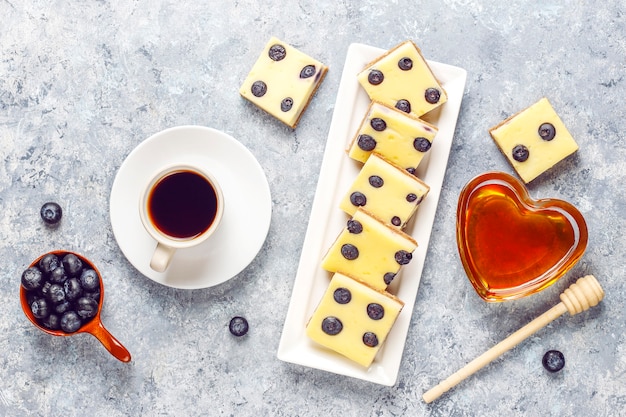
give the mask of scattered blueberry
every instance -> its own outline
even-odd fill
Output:
[[[436,104],[440,99],[440,92],[438,89],[434,88],[427,88],[425,92],[425,99],[428,103],[432,104]]]
[[[384,80],[384,75],[381,71],[377,70],[371,70],[369,74],[368,75],[368,82],[373,85],[377,85],[381,84]]]
[[[555,126],[550,123],[544,123],[538,128],[538,133],[543,140],[547,141],[551,141],[555,137],[556,133]]]
[[[302,79],[309,78],[315,74],[316,70],[314,65],[307,65],[301,70],[300,77]]]
[[[351,293],[348,289],[344,288],[338,288],[333,292],[333,297],[336,302],[340,304],[346,304],[350,302],[351,300]]]
[[[374,320],[379,320],[383,318],[384,316],[384,309],[381,304],[375,303],[369,303],[367,307],[367,313],[370,318]]]
[[[548,350],[544,355],[542,361],[544,368],[550,372],[557,372],[561,370],[565,365],[565,361],[563,353],[557,350]]]
[[[402,57],[398,62],[398,66],[401,70],[406,71],[411,69],[413,65],[413,60],[407,57]]]
[[[247,333],[249,329],[249,325],[247,320],[243,317],[239,316],[234,316],[230,321],[229,326],[229,330],[233,335],[238,337],[243,336]]]
[[[84,290],[90,292],[97,290],[99,287],[99,278],[95,270],[91,269],[84,269],[80,276],[80,283],[83,289]]]
[[[345,259],[349,260],[353,260],[358,258],[359,254],[359,252],[357,248],[353,245],[349,244],[344,244],[341,248],[341,253]]]
[[[37,290],[41,288],[44,282],[44,278],[42,273],[37,267],[32,267],[27,269],[22,273],[21,282],[22,286],[28,291],[32,291]]]
[[[286,56],[286,50],[284,46],[279,44],[274,44],[269,48],[268,53],[269,57],[274,61],[279,61],[285,58]]]
[[[529,156],[529,151],[527,147],[523,145],[520,144],[515,146],[512,151],[512,158],[519,162],[523,162],[527,160]]]
[[[374,150],[377,144],[375,140],[372,136],[365,134],[363,134],[358,137],[357,142],[358,147],[364,151],[368,152]]]
[[[374,333],[370,332],[365,332],[362,339],[364,344],[369,347],[373,347],[377,346],[379,342],[377,337]]]
[[[411,105],[409,101],[405,99],[401,99],[400,101],[399,99],[395,105],[395,108],[406,113],[410,113],[411,111]]]
[[[62,209],[58,203],[52,202],[46,202],[41,208],[40,213],[41,217],[46,224],[51,225],[55,225],[61,220],[62,216]]]
[[[60,321],[60,326],[62,330],[68,333],[72,333],[77,331],[81,327],[82,323],[80,317],[75,311],[71,310],[64,313],[63,314]]]
[[[75,255],[70,253],[63,257],[62,262],[65,271],[68,276],[72,277],[77,276],[82,270],[83,266],[82,261]]]
[[[323,332],[329,335],[336,335],[342,331],[343,327],[342,322],[338,318],[330,316],[323,319],[321,327]]]

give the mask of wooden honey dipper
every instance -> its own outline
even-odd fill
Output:
[[[604,298],[604,292],[596,278],[590,274],[579,279],[560,295],[561,302],[509,336],[475,359],[440,383],[423,394],[423,399],[426,403],[430,403],[467,378],[547,325],[567,312],[574,315],[587,310],[591,307],[595,306]]]

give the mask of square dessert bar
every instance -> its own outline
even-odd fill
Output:
[[[528,183],[576,151],[579,147],[547,99],[543,98],[524,110],[508,118],[488,131],[499,148],[525,183]]]
[[[359,207],[362,207],[389,226],[399,228],[404,228],[406,224],[411,218],[430,189],[428,185],[418,178],[400,167],[388,161],[376,153],[372,153],[361,169],[352,185],[340,203],[340,208],[348,214],[353,215]]]
[[[323,258],[321,264],[322,268],[330,272],[340,272],[354,277],[379,290],[384,290],[392,282],[402,265],[408,264],[412,258],[412,254],[417,247],[417,242],[409,235],[398,229],[387,226],[381,221],[359,207]]]
[[[444,104],[447,100],[447,94],[433,73],[418,47],[411,41],[405,41],[388,51],[366,66],[364,70],[357,75],[357,79],[372,100],[381,102],[389,106],[394,107],[418,117]]]
[[[389,293],[377,291],[363,283],[342,274],[335,273],[326,291],[308,323],[306,329],[307,336],[319,344],[341,354],[365,367],[369,366],[384,343],[391,329],[403,307],[404,303]]]
[[[296,127],[304,111],[307,107],[312,97],[325,77],[328,67],[284,42],[272,37],[269,41],[240,88],[240,95],[256,105],[292,128]]]
[[[377,152],[390,161],[413,173],[431,147],[438,130],[436,127],[416,117],[378,102],[372,102],[362,122],[347,151],[349,157],[364,163],[372,152]]]

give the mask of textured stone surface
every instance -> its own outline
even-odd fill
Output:
[[[625,89],[626,24],[622,2],[541,1],[449,0],[425,3],[410,1],[273,1],[271,9],[253,0],[200,2],[163,0],[108,1],[0,1],[0,202],[0,257],[3,261],[0,292],[0,415],[90,415],[95,416],[218,415],[471,416],[475,415],[616,416],[626,410],[626,297],[623,249],[626,245]],[[467,68],[468,81],[397,385],[386,387],[281,362],[276,352],[299,258],[347,48],[352,41],[388,48],[408,38],[416,41],[427,58]],[[272,228],[258,258],[236,278],[212,289],[185,291],[162,287],[139,274],[119,251],[110,226],[108,201],[114,176],[127,154],[145,138],[164,128],[184,124],[208,125],[234,135],[255,154],[267,175],[273,195]],[[568,199],[584,213],[589,227],[589,248],[578,265],[558,284],[528,299],[489,305],[478,298],[466,279],[455,248],[455,211],[459,190],[472,176],[491,169],[513,172],[488,135],[488,128],[546,95],[580,145],[580,151],[528,186],[532,196]],[[21,270],[40,253],[59,248],[76,250],[91,258],[105,276],[106,294],[103,322],[134,356],[130,365],[117,362],[89,335],[55,338],[36,330],[22,315],[17,297]],[[237,89],[268,38],[274,34],[330,66],[328,76],[294,132],[239,98]],[[422,403],[421,393],[557,302],[559,293],[580,275],[595,273],[608,293],[601,306],[575,317],[563,317],[432,405]],[[62,225],[54,231],[43,226],[37,211],[46,200],[60,201],[65,211]],[[551,348],[563,350],[567,366],[559,374],[548,375],[541,366],[542,353]],[[248,317],[252,329],[246,338],[234,339],[227,331],[228,320],[239,313]]]

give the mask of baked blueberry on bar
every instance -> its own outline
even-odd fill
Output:
[[[392,281],[402,266],[408,264],[412,258],[412,254],[417,247],[417,242],[409,235],[400,230],[388,226],[367,212],[363,208],[359,207],[323,258],[321,264],[322,268],[330,272],[340,272],[354,277],[379,290],[384,290]]]
[[[429,186],[418,178],[400,167],[392,163],[376,153],[372,153],[361,169],[352,185],[340,203],[340,209],[353,216],[358,207],[362,207],[389,226],[403,228],[416,211],[419,205],[430,190]]]
[[[447,94],[435,76],[415,43],[409,40],[402,43],[391,49],[366,66],[357,76],[359,82],[371,99],[399,109],[418,117],[444,104],[447,100]]]
[[[296,127],[304,111],[323,80],[328,69],[325,65],[284,42],[272,37],[269,41],[240,88],[240,95],[245,98],[292,128]]]
[[[307,325],[306,332],[309,338],[321,345],[326,347],[366,367],[370,366],[381,347],[384,343],[404,304],[401,300],[388,293],[375,290],[363,283],[337,272],[333,277],[327,289]]]
[[[347,151],[350,158],[364,163],[372,152],[376,152],[383,156],[390,161],[413,173],[430,148],[438,130],[436,127],[416,117],[378,102],[372,102],[362,122]]]
[[[524,110],[508,118],[488,131],[501,151],[505,155],[524,182],[528,183],[577,150],[578,146],[573,138],[549,102],[547,98],[543,98]]]

